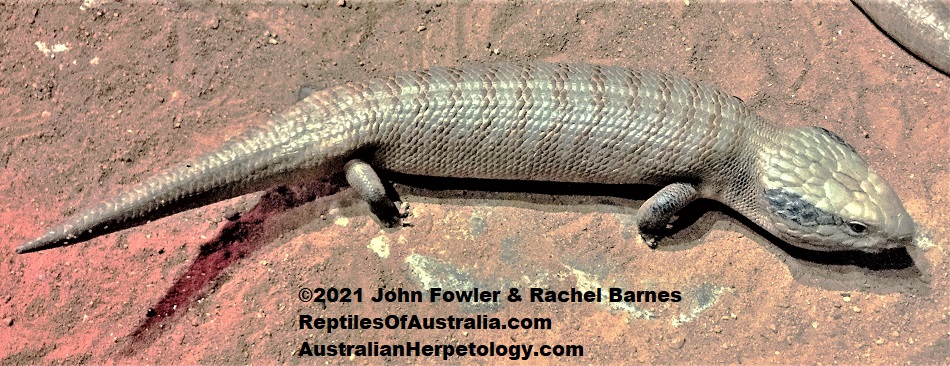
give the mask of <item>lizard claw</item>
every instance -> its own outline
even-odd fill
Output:
[[[652,249],[657,249],[659,244],[660,236],[645,233],[641,233],[637,238],[641,242],[645,244]]]
[[[401,222],[403,227],[408,227],[413,225],[408,219],[411,215],[410,206],[408,202],[400,201],[396,204],[398,218],[399,218]]]

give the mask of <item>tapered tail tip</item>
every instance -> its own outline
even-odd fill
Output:
[[[33,240],[27,242],[16,248],[16,254],[22,254],[39,251],[69,245],[77,242],[74,236],[66,236],[51,230],[47,234]]]
[[[34,240],[26,243],[16,248],[16,254],[23,254],[33,252],[40,251],[48,248],[48,243],[44,243],[43,241],[38,240]]]

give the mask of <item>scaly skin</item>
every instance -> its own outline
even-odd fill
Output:
[[[904,47],[932,66],[950,76],[950,3],[945,0],[853,0],[879,27]]]
[[[347,178],[368,199],[385,207],[387,200],[373,196],[380,186],[373,169],[432,176],[624,184],[643,183],[666,186],[639,209],[638,221],[642,233],[650,242],[676,211],[690,201],[700,197],[721,201],[789,243],[814,250],[878,250],[906,245],[916,226],[889,185],[871,170],[852,148],[831,132],[816,128],[779,129],[765,122],[737,99],[717,90],[679,77],[607,66],[534,64],[455,67],[398,73],[392,77],[346,84],[317,92],[260,127],[235,138],[216,151],[154,177],[70,219],[17,249],[21,253],[68,245],[210,203],[280,185],[323,178],[347,169]]]

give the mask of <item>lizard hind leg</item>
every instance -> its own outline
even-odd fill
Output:
[[[359,195],[363,199],[369,204],[371,212],[378,217],[381,222],[387,227],[395,227],[408,215],[407,206],[400,202],[398,206],[387,194],[386,187],[373,168],[367,163],[361,160],[354,159],[347,162],[344,167],[345,176],[348,183]]]
[[[662,237],[665,230],[673,215],[697,198],[697,189],[693,184],[685,183],[673,183],[664,187],[651,197],[637,210],[637,224],[642,238],[649,247],[655,249],[658,244],[658,239]]]

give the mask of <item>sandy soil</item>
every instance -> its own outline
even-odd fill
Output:
[[[0,320],[0,364],[89,362],[184,363],[439,362],[438,357],[298,357],[302,344],[384,343],[584,345],[581,358],[530,358],[538,362],[605,363],[950,363],[950,263],[947,259],[950,197],[946,152],[950,149],[950,80],[906,53],[880,32],[851,3],[707,4],[692,1],[636,5],[605,3],[382,3],[353,1],[263,5],[118,3],[104,0],[60,5],[0,5],[0,243]],[[818,125],[834,130],[850,142],[891,182],[921,227],[920,248],[877,256],[817,255],[778,244],[748,222],[713,205],[696,205],[685,228],[656,251],[636,243],[632,215],[648,192],[611,191],[603,198],[599,188],[545,185],[440,191],[415,180],[395,186],[413,206],[413,227],[384,231],[349,189],[318,183],[219,203],[75,246],[26,255],[14,255],[14,247],[70,214],[183,159],[203,152],[294,102],[301,86],[322,87],[410,68],[489,62],[544,60],[614,64],[681,74],[718,86],[742,98],[765,117],[783,126]],[[380,287],[416,290],[432,287],[503,290],[536,286],[559,290],[618,287],[681,292],[682,301],[632,304],[500,302],[496,304],[420,303],[304,303],[297,299],[301,288],[363,288],[366,299]],[[319,317],[409,315],[430,316],[551,317],[552,330],[299,330],[299,315]],[[476,356],[452,360],[465,363],[505,361],[506,357]]]

